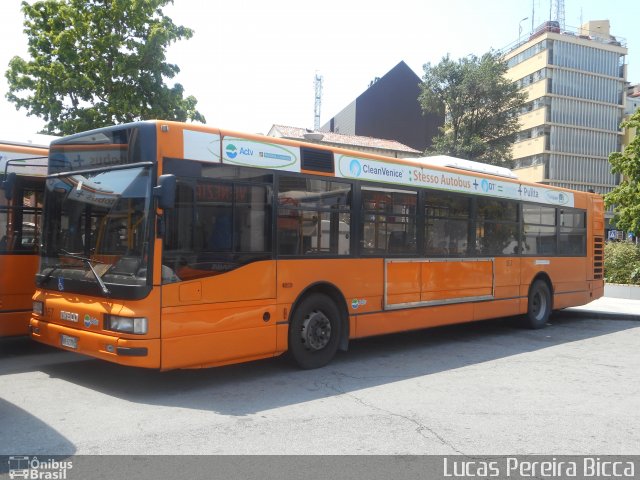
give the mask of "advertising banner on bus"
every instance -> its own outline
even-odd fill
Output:
[[[294,172],[300,172],[300,148],[291,146],[257,141],[243,138],[228,136],[221,139],[219,135],[203,132],[184,130],[183,134],[184,150],[184,158],[203,161],[218,162],[249,167],[266,168]]]
[[[509,199],[571,207],[575,206],[573,193],[549,189],[542,186],[525,185],[517,182],[502,181],[494,178],[482,178],[461,173],[438,170],[422,166],[404,165],[387,162],[344,155],[337,155],[335,161],[335,171],[337,177],[373,181],[401,185],[427,188],[479,195],[485,195]]]

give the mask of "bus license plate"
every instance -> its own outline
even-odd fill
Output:
[[[62,334],[61,334],[61,345],[69,348],[76,349],[77,349],[78,343],[78,338]]]

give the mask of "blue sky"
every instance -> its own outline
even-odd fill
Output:
[[[315,3],[290,0],[236,0],[232,2],[205,2],[201,0],[176,0],[164,10],[175,22],[195,29],[194,37],[170,46],[167,59],[179,65],[181,72],[175,80],[183,85],[187,94],[195,96],[199,101],[198,108],[205,116],[209,125],[249,132],[266,133],[273,123],[301,127],[313,127],[314,77],[317,72],[324,77],[321,119],[323,124],[364,91],[374,77],[383,75],[403,59],[419,76],[426,62],[436,63],[448,52],[454,59],[470,54],[481,54],[491,48],[501,49],[517,40],[521,25],[523,39],[532,29],[532,12],[535,8],[534,26],[549,18],[550,0],[449,0],[441,2],[422,0],[369,1],[325,0]],[[567,27],[579,27],[580,21],[610,19],[612,34],[626,39],[628,48],[628,81],[640,83],[640,30],[637,26],[640,11],[636,0],[583,0],[565,0],[565,21]],[[4,72],[13,55],[27,56],[26,36],[22,32],[22,17],[19,0],[1,0],[0,5],[0,27],[5,39],[0,54],[0,68]],[[0,137],[23,137],[37,131],[44,123],[38,119],[28,117],[4,99],[8,87],[3,74],[0,80]]]

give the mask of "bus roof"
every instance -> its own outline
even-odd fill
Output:
[[[445,155],[436,155],[434,156],[415,158],[408,158],[408,159],[429,165],[442,166],[454,168],[468,171],[488,174],[496,176],[514,179],[518,179],[517,175],[511,170],[507,168],[459,158]]]
[[[48,158],[48,153],[49,147],[44,145],[37,145],[29,142],[11,141],[0,140],[0,176],[12,172],[22,176],[46,176],[47,172]]]
[[[171,157],[208,162],[276,169],[281,172],[290,172],[314,174],[416,188],[431,188],[454,192],[493,196],[510,199],[569,206],[573,204],[575,195],[588,195],[588,193],[519,179],[515,173],[506,168],[443,155],[417,158],[396,158],[318,143],[300,141],[222,129],[206,125],[160,120],[147,120],[101,128],[68,136],[52,143],[52,149],[69,145],[86,147],[92,145],[104,148],[118,130],[142,128],[147,132],[154,131],[161,135],[167,134],[171,147],[163,146],[163,151]],[[333,152],[331,157],[315,153],[309,150]],[[154,151],[148,150],[147,155],[155,159]],[[309,161],[302,160],[306,154]]]
[[[10,139],[6,139],[0,138],[0,145],[5,145],[19,147],[28,147],[33,148],[48,149],[51,142],[60,138],[60,137],[51,135],[41,134],[32,134]]]

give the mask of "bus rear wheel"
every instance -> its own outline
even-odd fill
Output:
[[[536,280],[532,285],[529,292],[527,313],[523,320],[524,326],[533,329],[539,329],[545,326],[551,313],[552,305],[551,291],[548,283],[543,280]]]
[[[339,344],[341,328],[341,318],[339,310],[334,301],[326,295],[318,293],[313,293],[303,298],[295,310],[289,329],[289,349],[290,355],[296,364],[303,369],[310,369],[319,368],[329,363],[335,355]]]

